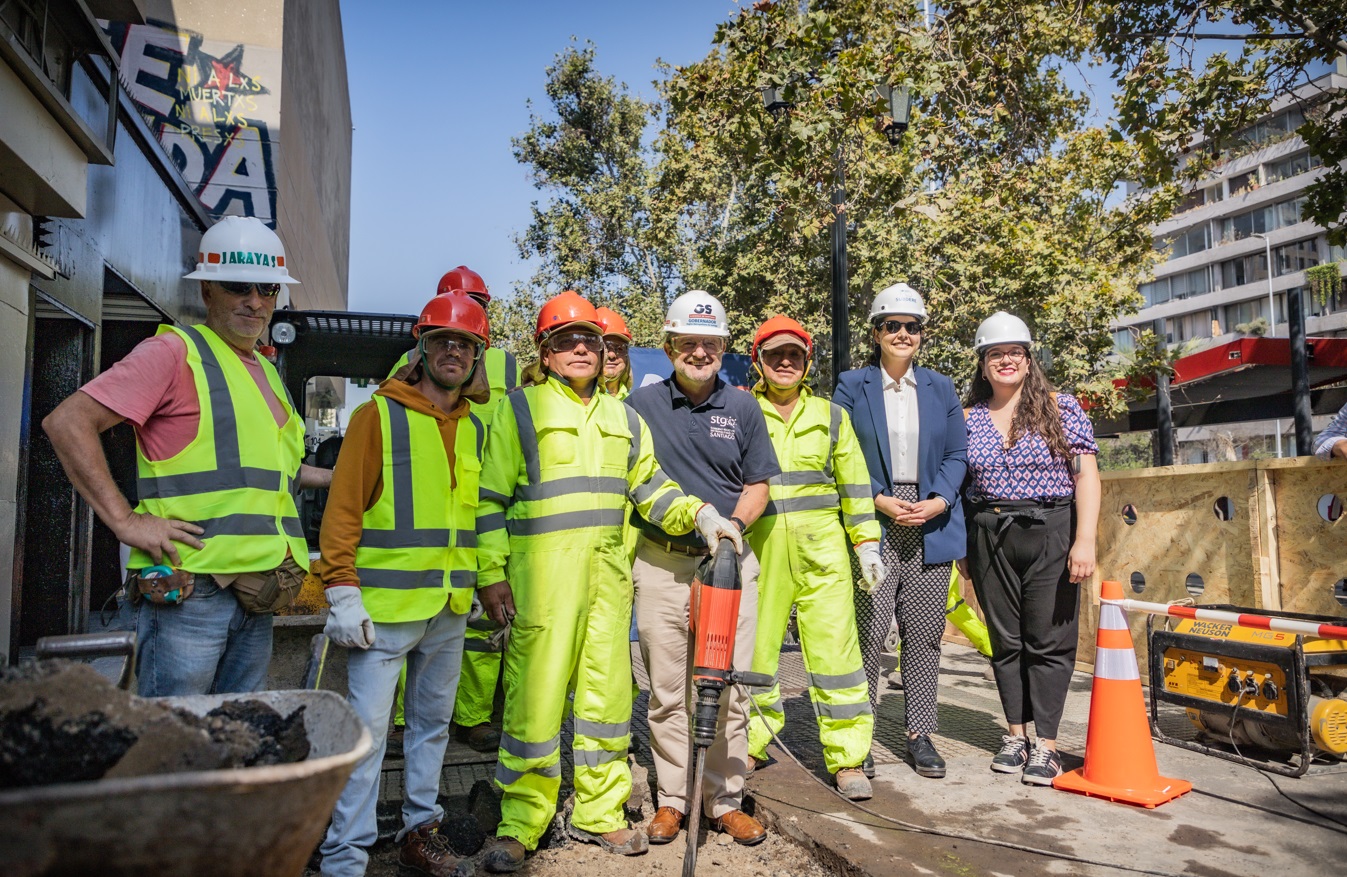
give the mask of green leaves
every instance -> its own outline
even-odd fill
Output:
[[[1007,0],[959,0],[936,7],[929,30],[916,4],[894,0],[817,0],[808,4],[758,3],[721,24],[706,57],[686,67],[664,68],[659,106],[642,103],[595,70],[593,47],[569,48],[548,71],[548,108],[516,142],[516,156],[530,168],[543,196],[519,242],[521,255],[539,260],[531,287],[492,315],[523,325],[545,295],[569,285],[624,312],[640,343],[655,343],[667,299],[687,288],[707,288],[725,303],[739,351],[762,320],[778,312],[792,315],[816,335],[815,384],[830,387],[830,227],[839,160],[844,166],[853,362],[860,364],[872,347],[865,318],[873,295],[890,283],[905,279],[924,291],[931,317],[920,361],[965,383],[972,375],[972,335],[980,319],[1001,308],[1022,315],[1052,354],[1051,375],[1060,385],[1089,394],[1105,411],[1121,404],[1112,385],[1110,320],[1139,306],[1134,286],[1154,258],[1148,227],[1166,215],[1178,188],[1161,185],[1149,196],[1113,204],[1119,185],[1140,175],[1147,151],[1165,148],[1156,136],[1147,145],[1085,124],[1088,100],[1068,85],[1061,68],[1088,58],[1096,40],[1097,4]],[[911,81],[915,100],[907,134],[895,148],[881,130],[890,113],[878,86]],[[793,106],[781,119],[767,113],[759,89],[768,82],[782,87]]]
[[[1240,136],[1281,97],[1294,94],[1315,70],[1319,76],[1347,50],[1342,0],[1208,0],[1200,4],[1170,0],[1118,0],[1104,4],[1095,26],[1095,47],[1115,69],[1118,83],[1116,133],[1135,142],[1142,160],[1138,182],[1150,186],[1174,182],[1193,183],[1209,173],[1227,149],[1241,147]],[[1338,165],[1347,157],[1347,92],[1338,91],[1300,97],[1311,110],[1297,132],[1328,169],[1308,190],[1306,217],[1329,229],[1330,242],[1347,244],[1347,171]],[[1204,34],[1245,33],[1236,53],[1220,51],[1203,58]],[[1186,153],[1195,140],[1205,141],[1205,149]]]

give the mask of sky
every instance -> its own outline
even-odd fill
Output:
[[[353,144],[349,310],[414,313],[433,295],[440,275],[461,263],[481,273],[494,295],[504,294],[533,271],[518,256],[511,237],[528,226],[531,202],[541,197],[512,153],[510,140],[529,128],[528,99],[545,105],[545,69],[574,37],[596,44],[598,70],[628,84],[637,95],[653,99],[656,59],[684,65],[706,56],[717,24],[738,10],[733,0],[536,2],[436,2],[344,0],[342,13],[354,131]]]

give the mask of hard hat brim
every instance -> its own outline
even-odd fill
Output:
[[[808,353],[809,347],[803,339],[791,332],[781,331],[770,336],[758,345],[759,352],[763,352],[789,345],[794,345]]]
[[[269,270],[261,272],[244,274],[228,271],[199,267],[185,276],[181,279],[194,280],[210,280],[222,282],[239,282],[278,283],[284,285],[300,285],[300,281],[294,278],[287,273],[282,274]],[[223,274],[235,276],[220,276]]]

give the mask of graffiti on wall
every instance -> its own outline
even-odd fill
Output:
[[[109,37],[121,54],[123,74],[131,95],[190,188],[215,218],[225,215],[254,216],[276,227],[276,199],[275,164],[278,153],[280,50],[208,40],[200,34],[157,21],[145,25],[108,24]]]

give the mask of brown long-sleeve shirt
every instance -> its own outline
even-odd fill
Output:
[[[375,505],[382,492],[383,447],[377,407],[372,401],[355,410],[349,422],[334,471],[320,533],[320,558],[313,568],[325,587],[360,584],[355,567],[355,557],[362,530],[363,514]],[[455,461],[454,450],[458,421],[469,412],[469,403],[464,399],[450,412],[445,413],[412,386],[397,378],[389,378],[375,393],[400,403],[411,410],[436,418],[452,477]]]

